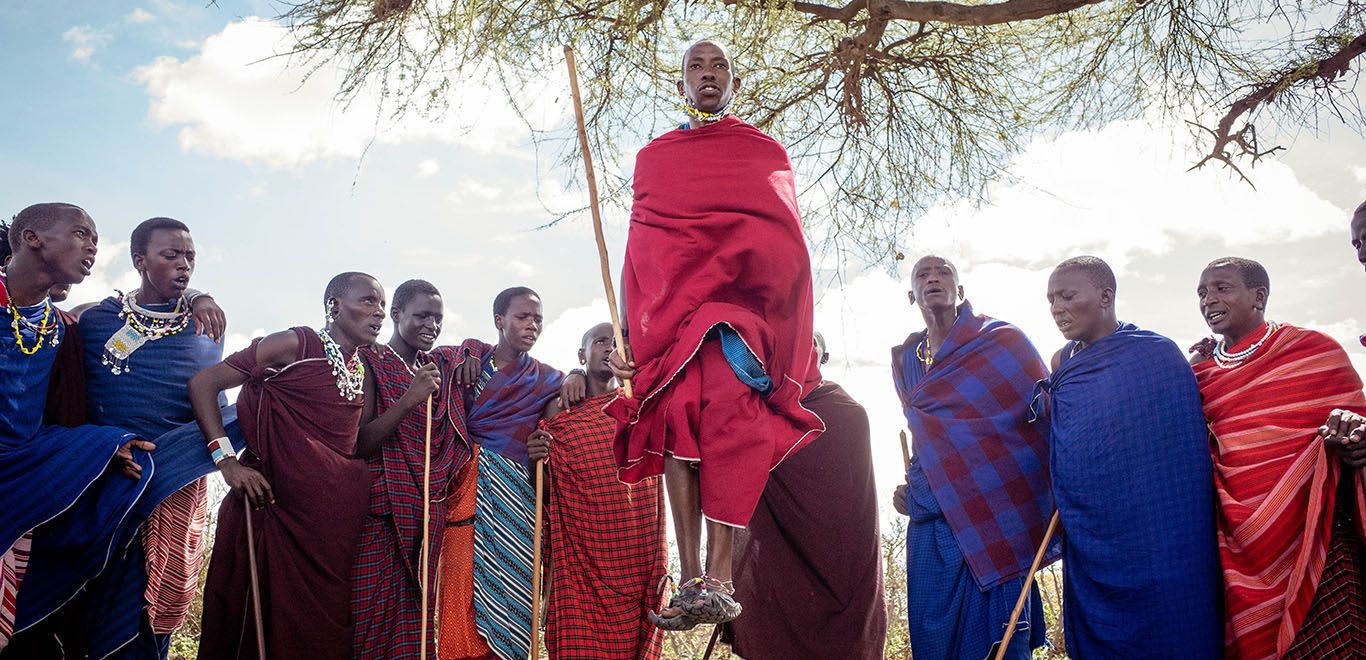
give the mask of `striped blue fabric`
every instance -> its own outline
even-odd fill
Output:
[[[474,602],[477,627],[495,654],[504,660],[518,660],[527,656],[530,647],[531,629],[532,555],[535,493],[529,482],[527,470],[520,462],[506,458],[480,446],[477,484],[474,553]]]
[[[720,340],[722,352],[739,380],[766,397],[773,392],[774,384],[765,371],[763,366],[736,331],[730,325],[720,324],[715,327],[715,331]]]

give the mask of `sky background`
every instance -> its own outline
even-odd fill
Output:
[[[339,73],[325,65],[308,80],[277,53],[284,34],[273,3],[222,0],[211,6],[170,1],[40,3],[0,0],[0,89],[5,90],[0,136],[0,215],[9,216],[35,201],[69,201],[88,209],[102,233],[96,274],[74,289],[71,305],[137,286],[127,252],[129,231],[148,216],[172,216],[190,225],[200,256],[192,287],[212,292],[229,317],[228,351],[242,347],[253,334],[322,322],[321,289],[335,272],[358,269],[376,275],[390,293],[402,280],[420,276],[441,288],[447,305],[443,344],[474,336],[493,341],[491,298],[508,285],[529,285],[542,293],[548,324],[533,356],[563,369],[572,368],[579,335],[606,316],[591,228],[585,215],[539,230],[555,214],[585,205],[583,189],[565,185],[583,172],[556,166],[554,150],[539,149],[499,95],[473,81],[458,91],[459,106],[441,117],[391,120],[368,89],[344,107],[334,99]],[[955,261],[975,310],[1018,324],[1046,356],[1063,343],[1049,317],[1043,289],[1051,267],[1064,258],[1087,253],[1103,257],[1117,269],[1120,318],[1164,333],[1185,347],[1206,333],[1193,290],[1205,263],[1230,254],[1261,260],[1273,278],[1269,317],[1319,329],[1342,341],[1361,370],[1366,353],[1356,340],[1366,318],[1358,302],[1366,280],[1348,243],[1347,216],[1366,195],[1366,141],[1330,119],[1319,127],[1282,136],[1289,151],[1252,169],[1256,190],[1220,170],[1184,172],[1194,158],[1186,131],[1155,121],[1129,121],[1033,142],[1011,167],[1013,183],[993,186],[984,206],[941,202],[900,242],[909,260],[933,251]],[[824,376],[841,383],[869,411],[883,512],[902,473],[897,433],[905,424],[890,380],[889,349],[924,324],[907,302],[905,274],[857,266],[819,272],[815,326],[826,335],[832,355]],[[529,120],[538,127],[572,131],[567,80],[548,71]],[[604,222],[614,267],[619,267],[626,231],[626,214],[612,211]],[[816,254],[817,264],[835,263],[834,255]]]

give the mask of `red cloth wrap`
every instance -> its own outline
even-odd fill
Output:
[[[1333,339],[1312,330],[1282,324],[1246,361],[1232,369],[1221,369],[1210,359],[1194,365],[1214,443],[1212,449],[1220,508],[1218,536],[1225,583],[1227,657],[1247,660],[1279,658],[1289,649],[1306,618],[1321,579],[1329,549],[1335,499],[1340,479],[1356,479],[1358,522],[1366,520],[1361,471],[1345,469],[1335,454],[1328,451],[1316,433],[1334,408],[1366,413],[1362,384],[1343,349]],[[1263,325],[1230,349],[1231,353],[1245,350],[1266,334]]]
[[[821,382],[813,345],[813,295],[809,256],[802,232],[790,159],[781,145],[757,129],[732,116],[700,129],[669,131],[638,152],[634,177],[634,200],[622,276],[629,341],[638,370],[633,383],[635,398],[616,397],[604,410],[619,423],[613,448],[622,480],[631,484],[662,473],[666,453],[700,462],[702,509],[708,519],[743,527],[752,514],[771,470],[785,457],[814,440],[825,428],[819,417],[801,405],[801,399]],[[735,388],[739,381],[722,360],[705,369],[695,357],[704,352],[720,353],[718,341],[702,347],[711,328],[723,323],[734,328],[774,382],[774,390],[766,400],[749,387]]]

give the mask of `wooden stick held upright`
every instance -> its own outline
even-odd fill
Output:
[[[264,636],[262,608],[260,597],[259,577],[255,550],[254,533],[252,518],[252,511],[250,501],[244,495],[243,499],[246,518],[246,527],[248,539],[248,555],[256,637],[258,656],[259,660],[265,660],[266,654]]]
[[[1003,660],[1010,641],[1017,623],[1028,598],[1035,574],[1038,570],[1053,535],[1060,521],[1059,512],[1055,510],[1027,575],[1021,592],[1008,622],[1003,638],[1000,642],[995,654],[995,660]]]
[[[541,593],[542,583],[541,579],[542,557],[542,533],[544,486],[544,460],[537,460],[535,469],[536,481],[536,499],[533,550],[533,577],[531,629],[532,634],[529,655],[530,660],[538,660],[539,654],[539,626]]]
[[[908,446],[906,433],[903,429],[899,435],[901,448],[903,456],[903,469],[908,471],[910,464],[910,454]]]
[[[422,621],[420,639],[420,660],[426,660],[428,647],[429,601],[429,569],[431,504],[431,458],[432,436],[432,413],[433,397],[429,394],[426,407],[426,417],[423,488],[423,542],[420,554],[421,604]]]
[[[576,118],[578,135],[585,166],[591,213],[600,261],[603,283],[611,317],[617,349],[623,362],[628,362],[625,340],[623,336],[619,310],[612,281],[609,262],[602,225],[600,207],[594,171],[585,122],[573,48],[567,44],[564,48]],[[622,379],[623,394],[628,398],[632,398],[633,393],[630,379]]]

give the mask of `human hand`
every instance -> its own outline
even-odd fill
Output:
[[[109,467],[119,470],[125,476],[134,480],[140,479],[142,472],[142,466],[136,462],[132,452],[135,448],[149,452],[156,449],[156,445],[149,441],[139,438],[135,438],[116,450]]]
[[[624,360],[620,351],[614,351],[610,354],[609,361],[609,365],[616,378],[623,381],[633,379],[636,373],[636,365],[633,360]],[[629,356],[629,347],[626,352]]]
[[[1199,340],[1188,349],[1188,353],[1197,354],[1202,357],[1207,359],[1213,356],[1218,343],[1216,339],[1212,337],[1206,337]]]
[[[575,370],[566,375],[562,382],[560,394],[560,399],[564,408],[572,407],[586,398],[586,377],[583,372]]]
[[[412,381],[403,397],[405,406],[409,408],[415,407],[426,401],[428,397],[440,390],[441,377],[439,368],[434,363],[426,363],[417,368]]]
[[[528,456],[532,464],[545,460],[549,457],[550,444],[553,439],[552,435],[547,430],[537,428],[528,437],[527,444]]]
[[[896,487],[894,492],[893,503],[894,508],[899,514],[908,516],[909,514],[906,504],[906,499],[907,485],[903,484]]]
[[[226,326],[226,317],[224,312],[209,295],[200,295],[191,304],[191,312],[196,324],[197,334],[201,336],[206,335],[217,342],[222,340]]]
[[[222,460],[219,464],[220,470],[225,481],[232,490],[243,494],[254,507],[259,508],[275,502],[272,488],[262,474],[257,470],[241,465],[236,458],[229,457]]]
[[[466,353],[462,362],[455,370],[454,376],[456,384],[462,387],[469,387],[475,385],[478,381],[482,367],[481,361],[471,354]]]

